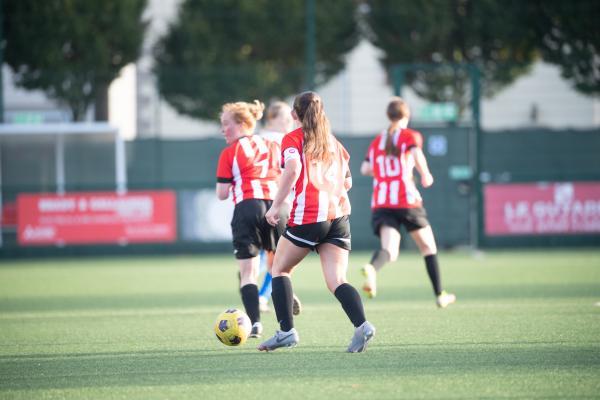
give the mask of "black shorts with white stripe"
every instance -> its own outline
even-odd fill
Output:
[[[295,245],[299,247],[309,248],[318,251],[318,245],[326,243],[330,243],[346,250],[351,250],[351,238],[349,218],[348,215],[332,220],[315,223],[294,226],[292,227],[288,226],[283,235]]]

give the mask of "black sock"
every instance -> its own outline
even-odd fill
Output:
[[[271,293],[273,304],[278,322],[279,322],[281,331],[288,331],[294,327],[292,308],[293,304],[293,293],[292,284],[290,278],[286,276],[280,276],[272,278],[272,293]]]
[[[386,263],[390,261],[391,257],[390,253],[385,249],[377,249],[373,254],[370,263],[375,269],[377,271],[379,271]]]
[[[438,296],[442,293],[441,287],[441,283],[438,264],[437,255],[433,254],[424,257],[426,267],[435,295]]]
[[[334,293],[335,297],[338,299],[347,315],[355,327],[362,325],[366,320],[363,305],[359,294],[353,286],[347,283],[344,283],[337,287]]]
[[[253,284],[247,284],[240,288],[241,297],[244,307],[247,314],[253,324],[256,322],[260,322],[260,316],[258,296],[258,289],[257,285]]]

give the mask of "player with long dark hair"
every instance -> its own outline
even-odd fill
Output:
[[[286,230],[279,241],[273,265],[272,299],[280,329],[275,335],[258,346],[260,351],[271,351],[281,347],[293,347],[300,341],[294,325],[292,310],[293,294],[291,275],[294,269],[311,250],[316,250],[319,255],[326,284],[328,288],[336,297],[355,328],[348,352],[362,352],[375,333],[375,327],[367,321],[360,296],[356,289],[347,282],[346,275],[351,241],[349,220],[350,206],[347,191],[352,187],[348,153],[331,132],[329,122],[325,114],[321,98],[315,92],[304,92],[295,98],[292,115],[302,126],[283,137],[281,152],[284,168],[278,192],[266,216],[267,221],[274,226],[279,222],[280,208],[290,191],[294,189],[294,199]]]
[[[363,289],[370,298],[375,297],[377,292],[376,283],[377,272],[387,263],[395,261],[398,256],[401,237],[399,228],[404,225],[423,255],[427,271],[431,282],[438,307],[443,308],[456,301],[455,295],[447,293],[442,289],[438,263],[436,242],[423,205],[421,196],[414,182],[413,171],[415,166],[421,178],[421,184],[425,189],[433,184],[433,179],[422,149],[422,137],[420,133],[407,127],[410,116],[409,106],[400,98],[395,96],[388,104],[387,115],[390,121],[389,127],[376,137],[371,143],[365,160],[361,166],[361,174],[373,176],[372,215],[372,225],[374,233],[380,238],[381,248],[374,252],[370,262],[363,267],[362,271],[366,278]]]

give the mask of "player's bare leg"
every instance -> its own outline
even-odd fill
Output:
[[[244,259],[239,259],[238,263],[240,271],[240,288],[248,284],[252,284],[256,285],[257,281],[259,268],[260,258],[257,256],[252,258]]]
[[[377,273],[386,263],[395,261],[398,256],[401,237],[400,232],[394,228],[384,225],[382,225],[379,232],[380,234],[380,238],[381,248],[374,252],[370,262],[364,265],[361,271],[365,279],[363,290],[368,298],[374,298],[377,293]]]

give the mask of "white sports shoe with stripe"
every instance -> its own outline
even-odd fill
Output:
[[[376,330],[372,324],[367,321],[366,320],[363,324],[356,328],[350,344],[348,347],[347,352],[354,353],[362,352],[366,350],[369,341],[374,337]]]
[[[295,328],[293,328],[286,332],[282,331],[276,331],[275,335],[269,339],[261,343],[257,348],[260,351],[273,351],[279,348],[284,347],[294,347],[298,344],[299,340],[299,336]]]

